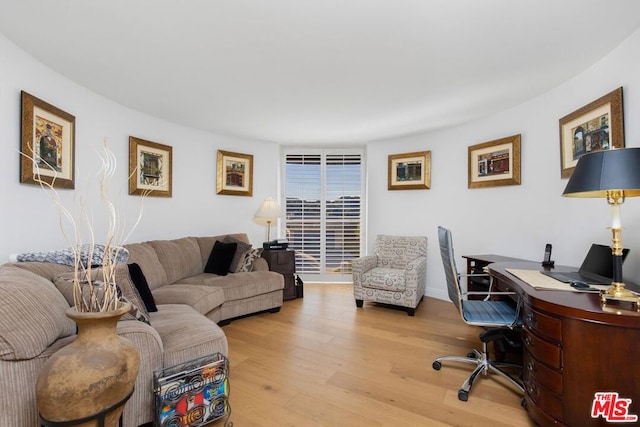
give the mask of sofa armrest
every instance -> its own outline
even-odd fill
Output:
[[[140,361],[139,371],[136,379],[134,393],[127,403],[123,415],[123,425],[137,426],[154,421],[155,396],[153,390],[153,372],[163,368],[163,345],[160,337],[153,327],[143,322],[136,320],[119,321],[117,326],[118,334],[132,341],[139,351]]]
[[[269,271],[269,267],[268,263],[265,258],[259,257],[254,260],[253,267],[252,271]]]

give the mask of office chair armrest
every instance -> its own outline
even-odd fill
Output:
[[[493,283],[494,279],[493,276],[492,276],[487,273],[472,273],[470,274],[459,274],[459,280],[461,276],[462,277],[485,277],[489,279],[488,290],[489,293],[492,292]],[[490,298],[490,295],[486,295],[488,296],[484,299],[487,300]],[[469,281],[467,279],[467,287]]]
[[[463,278],[476,277],[485,277],[489,279],[489,286],[491,286],[493,282],[493,277],[487,273],[477,273],[465,274],[461,274],[459,273],[458,275],[459,279],[465,277]]]
[[[469,291],[462,294],[465,295],[485,295],[489,296],[498,295],[517,295],[517,293],[515,292],[504,292],[500,291],[496,292],[478,291]]]

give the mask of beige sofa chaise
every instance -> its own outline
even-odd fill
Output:
[[[263,311],[277,312],[282,304],[284,281],[280,274],[269,271],[265,260],[258,258],[253,261],[253,271],[230,273],[225,276],[203,273],[214,243],[232,237],[249,245],[245,233],[210,237],[190,237],[173,240],[160,240],[126,245],[130,254],[129,263],[139,263],[152,293],[158,311],[147,313],[139,296],[132,299],[149,324],[128,315],[118,322],[118,333],[134,342],[140,352],[140,366],[134,393],[125,406],[123,421],[124,427],[134,427],[154,421],[153,371],[218,352],[228,355],[228,345],[224,333],[217,323],[226,323],[235,318]],[[0,426],[38,426],[35,386],[39,370],[51,355],[74,339],[76,326],[64,313],[69,307],[68,281],[61,280],[70,274],[71,267],[58,264],[37,262],[22,262],[0,265],[0,388]],[[118,269],[118,282],[135,289],[125,265]]]

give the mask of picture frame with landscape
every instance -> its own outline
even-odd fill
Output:
[[[172,147],[170,146],[130,136],[129,141],[129,195],[137,195],[159,197],[172,197]]]
[[[623,113],[623,100],[622,87],[618,88],[563,117],[559,121],[560,142],[561,178],[570,178],[580,156],[589,152],[625,147]]]
[[[253,155],[220,150],[217,150],[217,168],[216,191],[218,195],[252,196],[253,188]]]
[[[389,155],[388,158],[388,190],[407,190],[430,189],[431,184],[430,180],[431,176],[431,151],[421,151],[419,152],[413,152]]]
[[[513,185],[520,185],[521,181],[521,134],[511,136],[482,143],[468,147],[468,189]]]
[[[58,188],[74,189],[75,183],[75,117],[68,113],[24,91],[21,91],[21,137],[20,160],[20,183],[39,185],[41,181]]]

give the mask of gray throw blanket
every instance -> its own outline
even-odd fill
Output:
[[[47,262],[67,265],[71,266],[75,266],[75,258],[74,253],[71,248],[67,248],[59,250],[52,251],[25,253],[10,256],[10,262]],[[101,266],[105,255],[105,249],[104,245],[94,245],[91,255],[91,261],[89,264],[89,255],[91,247],[89,244],[84,244],[80,252],[80,265],[85,268],[89,266]],[[116,247],[111,249],[111,258],[115,256],[117,250],[117,257],[113,260],[117,263],[126,263],[129,256],[127,249]]]

